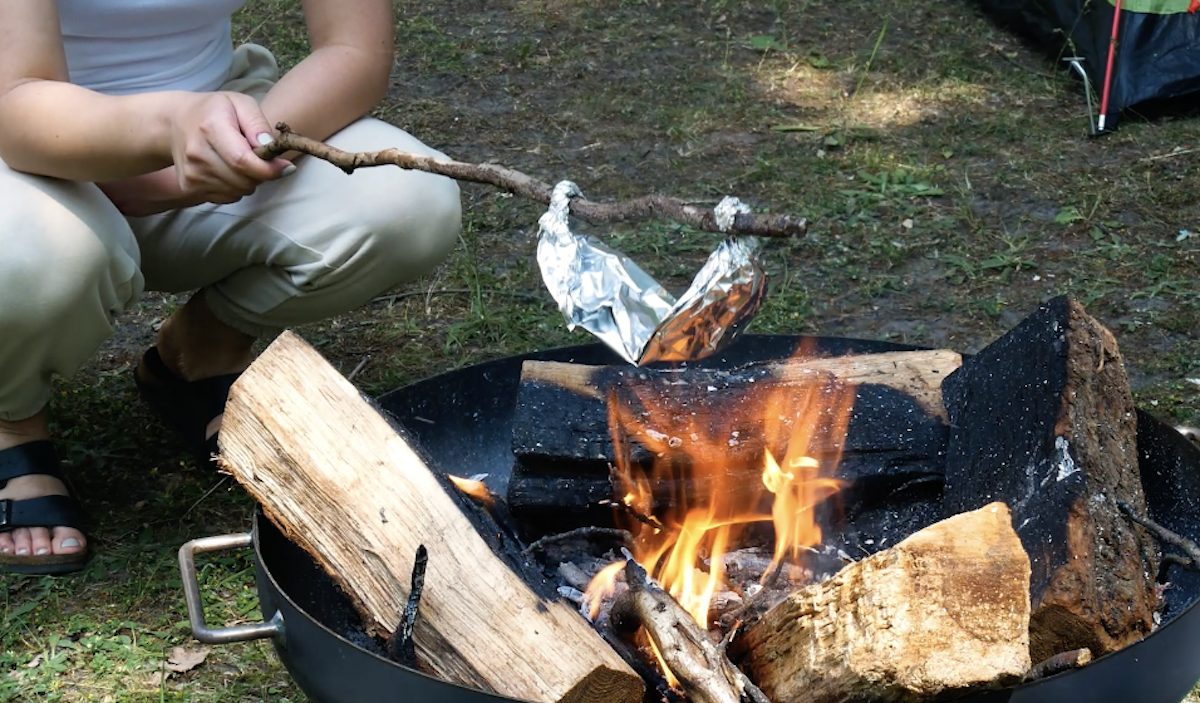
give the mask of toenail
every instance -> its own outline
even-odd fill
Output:
[[[50,553],[50,549],[44,547],[42,548],[37,549],[36,553],[38,556],[42,556]]]
[[[62,541],[61,546],[64,548],[72,548],[79,547],[80,543],[77,539],[73,538],[67,538]]]
[[[11,548],[7,547],[0,547],[0,553],[5,554],[9,554],[12,552]]]
[[[29,551],[27,548],[18,548],[16,552],[17,555],[22,555],[20,556],[28,555]]]

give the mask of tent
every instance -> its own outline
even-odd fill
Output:
[[[1114,130],[1122,110],[1146,101],[1178,97],[1200,90],[1200,0],[978,0],[984,10],[1001,23],[1028,37],[1065,60],[1071,60],[1078,72],[1085,77],[1090,107],[1095,96],[1098,116],[1093,126],[1093,134],[1101,134]]]

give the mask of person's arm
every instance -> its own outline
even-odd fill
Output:
[[[366,114],[386,95],[393,61],[394,21],[391,0],[304,0],[303,4],[312,52],[285,74],[268,93],[262,103],[262,111],[272,122],[285,121],[295,132],[314,139],[323,140]]]
[[[181,188],[216,202],[230,202],[253,190],[258,183],[278,177],[287,164],[279,160],[266,163],[252,154],[261,133],[270,136],[272,129],[252,98],[224,93],[202,95],[183,92],[165,92],[126,96],[108,96],[69,84],[56,5],[44,0],[3,0],[0,4],[0,157],[13,169],[72,180],[95,181],[143,174],[175,163]]]
[[[304,8],[312,52],[283,76],[264,98],[261,108],[273,124],[283,121],[299,134],[319,140],[323,140],[363,116],[386,95],[393,59],[394,21],[391,0],[305,0]],[[133,216],[141,216],[194,205],[203,201],[176,188],[172,168],[133,178],[101,183],[101,188],[123,213]]]

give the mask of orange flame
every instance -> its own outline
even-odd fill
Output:
[[[613,594],[616,589],[616,577],[623,567],[625,562],[615,562],[605,567],[592,578],[584,595],[583,601],[587,605],[590,619],[594,621],[599,614],[602,601]]]
[[[726,400],[707,407],[698,390],[680,392],[657,381],[633,384],[610,391],[608,406],[610,431],[617,461],[613,473],[629,519],[627,527],[635,534],[634,556],[702,626],[708,628],[710,603],[715,593],[726,588],[723,554],[742,545],[746,525],[772,522],[776,541],[769,575],[785,561],[796,562],[806,549],[820,543],[822,535],[813,508],[839,491],[839,482],[830,477],[839,460],[855,396],[853,388],[828,375],[813,374],[808,382],[751,384],[749,391],[735,401]],[[650,454],[648,472],[633,458],[637,449]],[[687,486],[703,488],[688,493]]]
[[[448,477],[454,485],[467,495],[489,508],[493,506],[495,498],[491,492],[482,481],[460,477],[447,474]]]

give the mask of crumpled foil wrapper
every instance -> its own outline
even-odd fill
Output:
[[[573,233],[569,226],[569,200],[582,194],[574,183],[564,180],[555,186],[548,211],[539,220],[538,262],[546,285],[572,329],[581,327],[592,333],[632,364],[640,366],[658,361],[692,361],[712,355],[730,343],[755,315],[765,292],[766,274],[757,259],[760,243],[756,237],[731,237],[720,244],[678,301],[627,256],[589,237]],[[735,198],[727,197],[715,209],[718,225],[724,231],[730,228],[736,215],[750,210]]]

